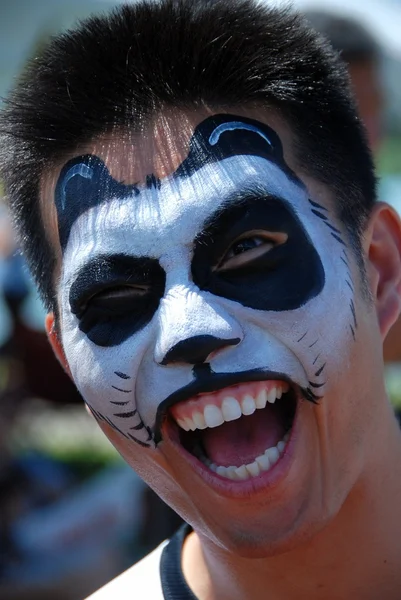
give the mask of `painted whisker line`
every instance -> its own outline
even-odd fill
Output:
[[[315,365],[318,360],[320,357],[320,352],[315,359],[312,364]]]
[[[133,391],[131,390],[124,390],[113,385],[111,387],[116,390],[122,393],[130,393]]]
[[[314,388],[316,388],[316,389],[324,386],[326,382],[320,383],[320,384],[313,382],[309,381],[309,385]]]
[[[326,222],[328,219],[328,217],[322,213],[315,209],[312,209],[312,213],[321,219]]]
[[[302,341],[304,339],[308,332],[305,332],[297,341],[298,343]]]
[[[349,269],[349,266],[347,262],[342,255],[341,257],[340,255],[340,258],[344,264],[345,264],[348,269]]]
[[[336,233],[339,234],[341,234],[341,231],[339,230],[334,226],[329,223],[330,222],[325,221],[325,225],[330,229]]]
[[[356,330],[357,328],[357,324],[356,315],[355,306],[353,301],[351,298],[350,302],[350,306],[351,312],[353,316],[354,322],[354,326]]]
[[[340,236],[333,232],[331,232],[332,237],[338,241],[341,244],[345,246],[347,246],[347,245],[342,239]]]
[[[140,430],[144,428],[145,428],[145,424],[141,421],[138,425],[128,428],[131,430]]]
[[[327,215],[321,212],[315,208],[312,208],[311,211],[314,215],[321,219],[324,223],[330,230],[336,234],[336,239],[341,243],[345,245],[345,244],[341,238],[341,231],[329,222],[329,219]],[[322,210],[327,210],[320,206],[318,207]],[[312,205],[316,204],[309,200],[309,201]]]
[[[137,414],[137,410],[135,408],[135,410],[127,412],[128,413],[115,413],[114,416],[121,418],[129,418],[134,416]]]
[[[89,404],[87,404],[93,414],[98,421],[102,421],[106,423],[113,429],[119,433],[124,437],[127,438],[127,434],[126,434],[122,431],[107,417],[101,413],[92,408]]]
[[[114,424],[109,418],[105,417],[104,419],[106,423],[108,423],[110,427],[111,427],[116,431],[122,435],[123,437],[127,438],[127,434],[125,433]]]
[[[128,375],[124,373],[119,371],[115,371],[114,373],[119,377],[125,380],[131,379],[132,378]]]
[[[119,406],[123,406],[129,404],[129,401],[120,401],[122,402],[114,401],[110,401],[111,404]]]
[[[143,442],[140,440],[139,440],[130,434],[128,433],[127,435],[129,439],[130,439],[139,445],[146,448],[150,447],[150,444]]]
[[[302,392],[304,396],[306,399],[307,400],[315,404],[319,403],[318,402],[322,397],[323,396],[318,396],[309,388],[302,388]]]
[[[316,377],[320,376],[324,369],[326,365],[326,363],[324,363],[318,370],[315,374]]]
[[[315,342],[313,342],[310,346],[309,344],[309,348],[312,348],[318,341],[318,339],[316,339]]]
[[[353,327],[351,326],[353,325],[349,325],[354,341],[356,340],[355,332]]]
[[[309,197],[308,199],[309,203],[315,208],[322,210],[326,212],[328,212],[328,209],[325,207],[316,202],[312,201]]]
[[[346,279],[345,282],[354,294],[354,288],[350,281]]]

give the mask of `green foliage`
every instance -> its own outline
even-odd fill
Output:
[[[380,175],[397,174],[401,173],[401,136],[392,136],[385,139],[377,160],[378,171]]]
[[[386,368],[385,376],[387,392],[388,392],[391,403],[397,408],[397,410],[401,411],[401,364],[393,364]]]

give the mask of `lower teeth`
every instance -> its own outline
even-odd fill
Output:
[[[226,467],[217,465],[213,463],[199,450],[196,453],[197,456],[208,468],[222,477],[237,481],[259,476],[261,472],[266,472],[277,462],[284,452],[285,447],[289,438],[289,431],[275,447],[268,448],[263,455],[256,457],[254,461],[251,463],[237,467],[233,466]]]

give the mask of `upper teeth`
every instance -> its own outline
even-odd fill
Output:
[[[244,394],[239,400],[233,395],[227,395],[222,398],[222,401],[216,404],[208,403],[202,406],[200,402],[195,402],[191,403],[191,409],[188,416],[188,407],[184,408],[186,415],[178,414],[181,412],[179,406],[175,407],[175,414],[178,425],[186,431],[216,427],[225,422],[236,420],[243,415],[250,415],[254,413],[256,409],[261,409],[265,408],[267,402],[273,404],[277,398],[281,398],[282,394],[288,391],[289,385],[282,381],[280,384],[272,387],[261,389],[255,397],[248,393]]]

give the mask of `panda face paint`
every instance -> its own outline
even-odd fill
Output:
[[[258,121],[227,115],[208,117],[196,128],[191,139],[188,156],[174,172],[161,180],[150,174],[144,183],[127,185],[112,178],[105,164],[95,155],[80,156],[65,164],[56,187],[56,204],[63,263],[60,300],[64,350],[76,384],[97,419],[105,421],[128,439],[149,448],[160,442],[162,420],[171,405],[195,396],[247,381],[281,379],[298,386],[306,400],[317,401],[341,367],[341,349],[349,339],[355,339],[357,324],[347,246],[328,209],[309,197],[306,188],[285,163],[280,140],[273,130]],[[326,318],[333,304],[336,308],[336,321]]]

